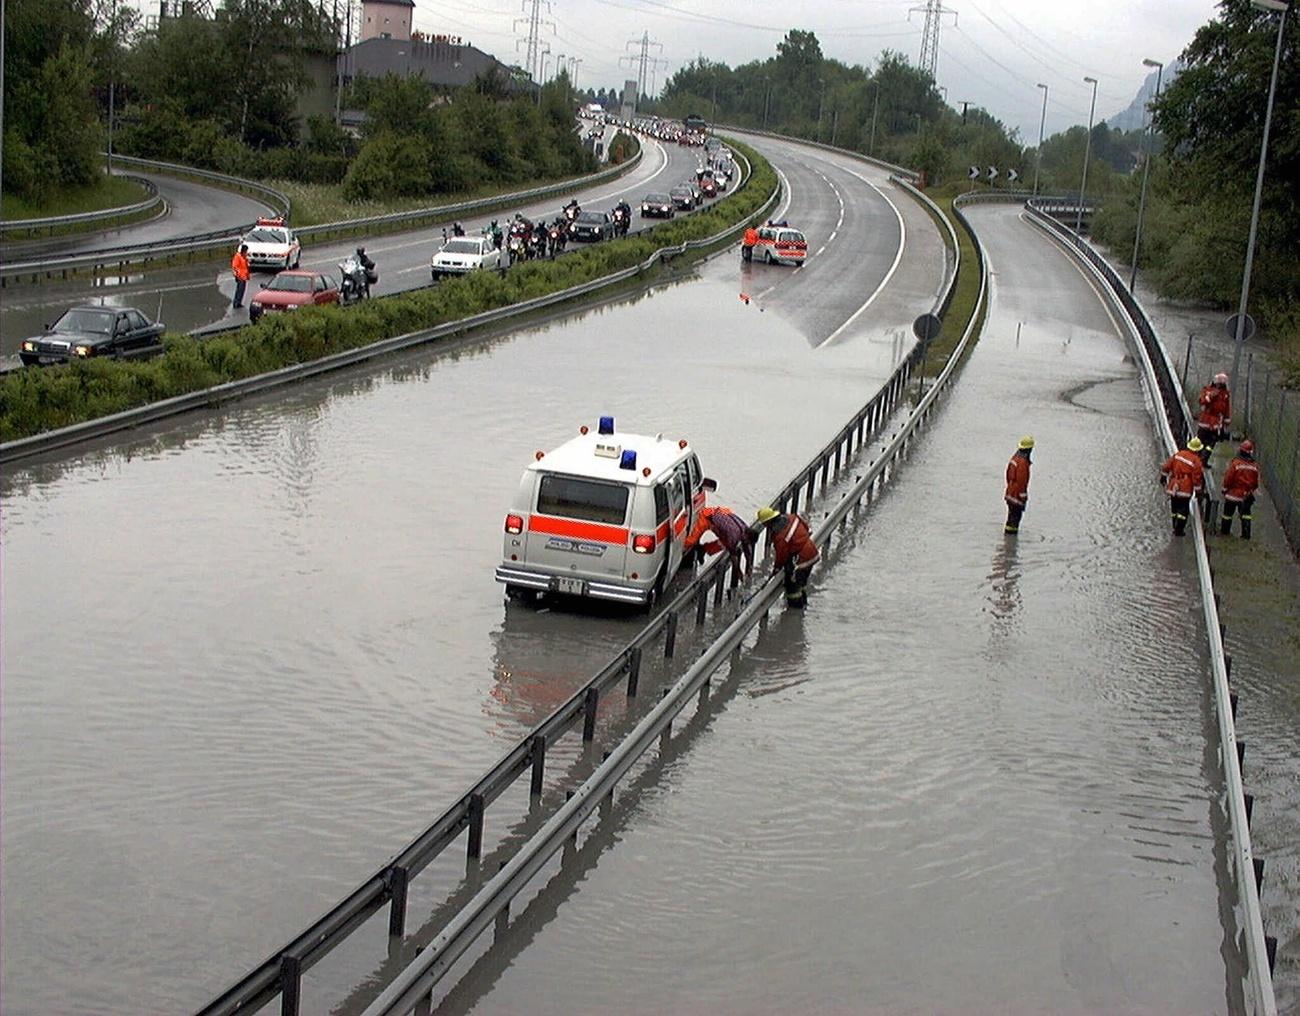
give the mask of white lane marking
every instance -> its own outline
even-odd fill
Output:
[[[813,257],[819,256],[821,254],[826,250],[826,244],[824,244],[814,253]]]
[[[650,176],[638,184],[624,185],[618,189],[584,199],[591,202],[604,200],[608,196],[630,192],[643,186],[665,171],[670,161],[669,155],[663,145],[656,141],[654,143],[662,158],[662,163]],[[437,235],[427,233],[423,238],[379,247],[368,248],[368,253],[385,253],[439,242]],[[434,227],[422,227],[427,231]],[[390,274],[399,274],[399,272],[390,272]]]
[[[889,205],[896,215],[900,230],[899,244],[892,265],[876,289],[858,309],[841,325],[815,348],[821,348],[833,341],[852,325],[871,305],[890,282],[900,263],[906,244],[906,227],[901,213],[887,193],[866,177],[847,167],[839,167],[861,180],[878,193]]]
[[[838,230],[834,230],[830,235],[828,239],[828,242],[834,241],[838,233]]]

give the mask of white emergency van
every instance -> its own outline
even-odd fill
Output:
[[[503,561],[494,574],[512,599],[527,599],[553,593],[653,606],[682,563],[682,543],[714,482],[703,477],[699,461],[687,441],[616,432],[613,417],[601,417],[595,432],[583,425],[577,436],[549,453],[539,452],[523,474],[513,506],[505,519]]]

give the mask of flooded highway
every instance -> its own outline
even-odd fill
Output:
[[[989,326],[946,404],[892,486],[819,572],[807,614],[783,613],[723,683],[732,691],[707,727],[658,766],[654,785],[626,798],[619,822],[589,833],[608,848],[571,879],[559,874],[548,918],[517,917],[526,948],[489,949],[438,1010],[479,1014],[643,1011],[649,998],[656,1012],[1240,1012],[1225,866],[1204,643],[1190,546],[1171,540],[1165,500],[1154,481],[1160,463],[1136,370],[1104,307],[1071,263],[1011,208],[980,207],[969,214],[989,250],[995,280]],[[1002,473],[1024,431],[1037,437],[1029,510],[1017,538],[1003,535]]]
[[[756,265],[743,278],[734,251],[705,265],[700,278],[486,342],[417,351],[297,389],[142,431],[75,457],[9,471],[2,482],[5,557],[3,883],[5,1013],[128,1013],[193,1009],[325,909],[451,800],[516,737],[577,687],[641,625],[638,615],[592,618],[505,608],[491,571],[499,559],[502,520],[524,464],[608,412],[625,428],[688,437],[720,488],[716,499],[749,514],[873,393],[906,349],[897,335],[939,287],[943,262],[897,269],[877,304],[834,344],[796,326],[802,274]],[[896,259],[884,236],[879,256],[844,266],[839,318],[847,322]],[[353,981],[326,964],[312,973],[313,992],[341,999]],[[822,203],[793,179],[792,208]],[[940,243],[919,224],[909,242]],[[756,278],[767,295],[739,299]],[[926,216],[897,194],[901,214]]]

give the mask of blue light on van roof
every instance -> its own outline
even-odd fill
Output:
[[[623,450],[620,461],[620,469],[635,470],[637,462],[637,453],[633,450]]]
[[[600,416],[599,421],[598,433],[601,435],[611,435],[615,432],[614,425],[614,417],[610,416]]]

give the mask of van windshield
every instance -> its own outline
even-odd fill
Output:
[[[624,485],[545,473],[541,478],[536,509],[539,513],[585,521],[616,525],[622,525],[625,519],[630,488]]]

